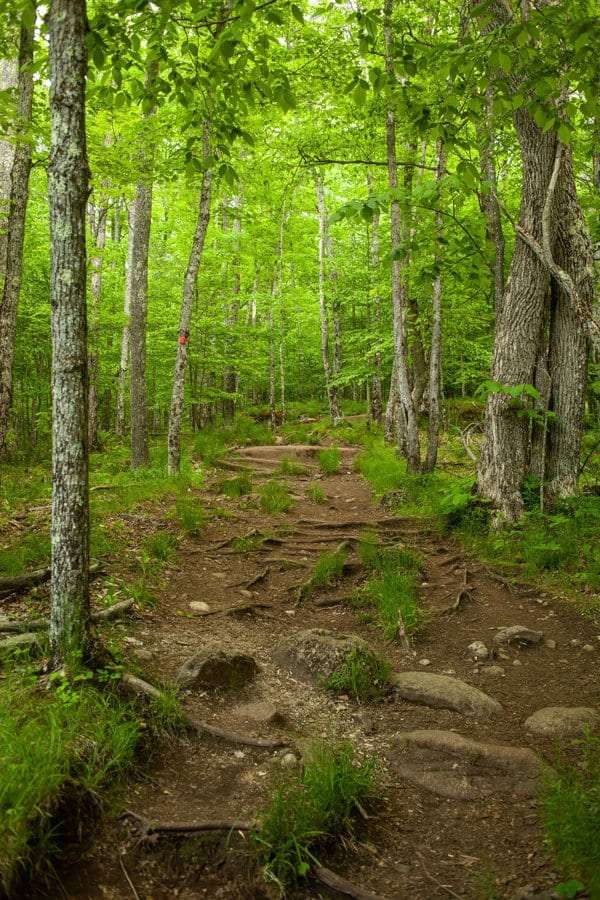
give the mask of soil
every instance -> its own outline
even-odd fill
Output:
[[[231,500],[219,495],[215,478],[212,502],[220,511],[196,538],[189,538],[166,573],[167,587],[155,607],[116,627],[153,654],[143,665],[147,679],[173,677],[185,659],[213,645],[254,656],[261,672],[240,691],[183,691],[184,706],[189,716],[233,731],[292,742],[302,750],[315,741],[352,741],[359,754],[375,754],[381,762],[382,796],[348,840],[326,848],[320,861],[343,877],[387,900],[544,896],[560,880],[540,833],[538,801],[506,794],[468,801],[447,800],[401,780],[391,766],[397,732],[429,728],[453,730],[472,739],[534,749],[550,763],[556,755],[556,741],[528,735],[522,724],[537,708],[596,705],[600,634],[572,608],[531,588],[510,586],[426,522],[396,519],[374,502],[369,487],[352,469],[356,449],[344,448],[340,474],[321,476],[313,446],[252,447],[232,453],[230,465],[252,467],[257,485],[287,457],[307,467],[307,474],[282,476],[296,499],[288,514],[268,515],[260,510],[255,497]],[[255,898],[276,896],[253,868],[244,834],[193,838],[160,835],[143,840],[138,820],[115,813],[76,860],[64,861],[58,872],[65,896],[77,900],[139,898]],[[152,822],[173,824],[211,818],[255,820],[281,767],[282,751],[239,746],[208,736],[172,741],[157,753],[138,780],[126,786],[122,807]],[[451,674],[483,690],[502,704],[505,714],[484,722],[455,712],[412,704],[391,696],[366,706],[296,679],[274,661],[277,648],[294,632],[309,626],[359,634],[392,663],[394,669]],[[320,607],[324,598],[346,597],[366,576],[357,565],[337,584],[297,604],[298,590],[320,553],[333,550],[346,534],[358,535],[367,525],[387,539],[399,539],[423,555],[424,573],[419,595],[428,618],[410,653],[383,638],[376,625],[362,622],[346,603]],[[478,639],[490,647],[496,629],[517,624],[541,631],[553,646],[508,647],[508,658],[493,660],[504,668],[504,676],[491,677],[467,655],[467,646]],[[236,707],[251,701],[268,701],[281,714],[266,725],[238,718]],[[235,614],[203,615],[189,608],[193,601],[203,601],[212,609],[260,600],[268,605]],[[254,531],[276,538],[240,553],[229,541]],[[340,897],[312,880],[288,896],[300,898]],[[328,499],[320,504],[306,499],[306,487],[317,479]],[[469,594],[456,612],[443,614],[466,584]]]

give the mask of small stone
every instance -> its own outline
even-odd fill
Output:
[[[486,660],[489,656],[489,650],[483,642],[479,641],[475,641],[466,648],[472,658],[476,660]]]
[[[514,625],[499,629],[494,637],[494,644],[501,645],[515,644],[532,646],[538,644],[542,641],[544,636],[542,632],[533,630],[521,625]]]
[[[143,646],[143,642],[136,638],[131,636],[127,636],[122,640],[131,646],[141,647]]]
[[[557,706],[543,708],[532,714],[524,723],[525,729],[531,733],[549,737],[569,737],[583,734],[587,728],[592,728],[600,725],[600,716],[595,709],[586,707],[565,707]]]
[[[431,661],[429,659],[425,658],[422,659],[418,661],[421,666],[427,666],[431,665]]]
[[[594,648],[595,649],[593,646],[589,644],[585,644],[584,646],[583,644],[582,650],[586,652],[594,652]]]
[[[521,660],[517,659],[514,659],[513,662],[513,666],[522,666],[522,664]]]
[[[553,649],[552,650],[556,649],[557,644],[555,640],[551,639],[547,639],[544,641],[544,645],[549,649]]]
[[[294,768],[298,766],[298,760],[294,754],[289,751],[281,756],[280,760],[280,764],[285,768]]]
[[[278,710],[276,706],[266,701],[253,701],[235,706],[233,710],[233,715],[237,718],[254,722],[258,724],[273,725],[278,725],[283,723],[285,718],[283,714]]]
[[[295,616],[296,614],[296,610],[292,609],[288,609],[290,610],[285,610],[285,614],[291,617]]]
[[[235,750],[233,754],[235,758],[240,759],[241,759],[245,758],[245,754],[243,751],[239,750]]]
[[[509,655],[506,651],[500,650],[496,654],[499,659],[506,661],[510,660],[510,653]]]
[[[505,677],[505,671],[502,666],[494,665],[482,667],[480,671],[482,675],[493,677]]]
[[[190,609],[196,612],[208,612],[210,609],[210,605],[202,601],[191,601],[189,604]]]
[[[142,661],[149,661],[154,658],[154,654],[150,651],[146,649],[142,648],[134,648],[131,653],[137,658]]]
[[[581,643],[579,639],[571,639],[569,643],[570,643],[571,646],[576,647],[580,645],[580,643]]]

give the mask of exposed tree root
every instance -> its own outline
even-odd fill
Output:
[[[471,601],[473,599],[470,591],[463,587],[458,593],[454,602],[440,611],[440,615],[451,615],[461,609],[465,602]]]
[[[355,900],[385,900],[379,895],[374,894],[338,875],[326,867],[319,866],[312,869],[312,874],[319,882],[336,891]]]
[[[233,732],[209,724],[201,721],[188,720],[188,724],[189,728],[200,736],[204,734],[235,744],[271,750],[294,746],[290,741],[266,739],[255,737],[250,735]]]
[[[143,828],[143,836],[163,834],[183,834],[219,831],[251,831],[257,827],[257,823],[253,821],[237,820],[203,820],[186,823],[155,823],[127,808],[120,818],[129,817],[139,822]]]
[[[252,578],[248,580],[247,579],[229,584],[228,587],[240,587],[242,586],[248,589],[258,584],[267,578],[270,573],[270,567],[268,566]]]
[[[273,604],[263,601],[255,600],[239,604],[197,612],[194,615],[202,617],[217,615],[225,615],[241,613],[251,611],[257,609],[269,609],[273,608]]]

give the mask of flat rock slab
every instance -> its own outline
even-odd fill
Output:
[[[238,719],[264,725],[282,725],[285,721],[285,716],[276,706],[266,701],[251,701],[251,702],[240,704],[233,708],[232,714]]]
[[[542,764],[540,759],[532,750],[489,743],[478,742],[453,732],[437,730],[424,730],[400,733],[389,756],[391,766],[399,775],[411,783],[440,796],[452,799],[468,801],[483,799],[493,794],[524,797],[531,797],[536,794]]]
[[[214,689],[219,688],[232,689],[238,689],[244,686],[255,677],[260,670],[254,658],[246,654],[222,649],[212,649],[199,652],[184,662],[177,674],[177,681],[183,687],[187,688]]]
[[[563,737],[580,736],[588,729],[597,728],[600,722],[600,715],[596,709],[585,707],[572,707],[556,706],[543,708],[532,714],[524,723],[525,729],[530,733],[548,737]]]
[[[531,646],[540,644],[544,637],[543,632],[533,630],[521,625],[514,625],[499,629],[493,638],[496,645],[503,645],[516,644],[522,646]]]
[[[474,718],[490,718],[504,713],[500,703],[475,687],[455,678],[421,671],[396,673],[391,676],[390,681],[393,689],[402,699],[435,708],[443,708],[453,710]]]
[[[286,644],[275,652],[274,657],[277,662],[301,679],[318,682],[328,678],[332,673],[338,669],[355,649],[369,651],[369,644],[357,634],[347,634],[316,628],[299,631],[289,639]]]

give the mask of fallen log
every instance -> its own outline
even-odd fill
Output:
[[[49,627],[49,620],[44,618],[34,620],[19,622],[14,621],[0,622],[0,632],[9,633],[23,633],[43,630]],[[93,622],[99,622],[111,620],[119,616],[133,607],[134,601],[130,599],[119,602],[105,609],[92,613],[91,618]]]
[[[34,570],[22,575],[0,577],[0,600],[6,599],[8,595],[17,595],[46,582],[50,579],[51,573],[51,569],[50,566]],[[89,571],[90,576],[95,576],[104,574],[104,570],[101,563],[97,563],[90,564]]]
[[[338,875],[326,867],[318,866],[312,870],[312,875],[320,882],[329,888],[338,892],[355,900],[385,900],[379,895],[374,894]]]

